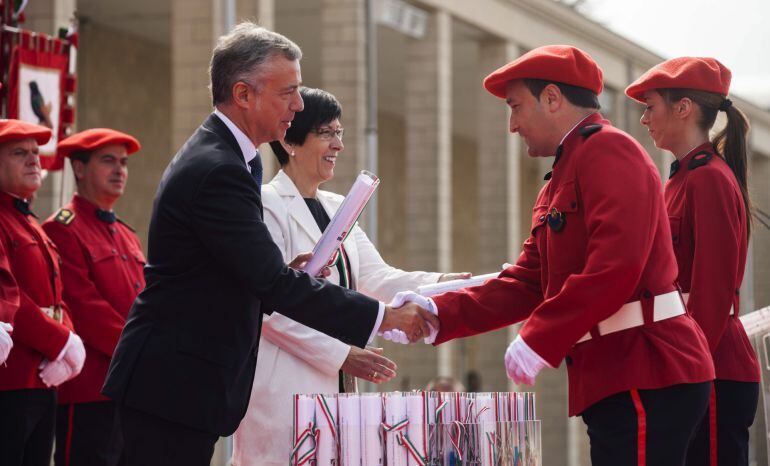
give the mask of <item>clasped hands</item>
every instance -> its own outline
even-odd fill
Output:
[[[75,334],[70,332],[68,339],[60,354],[56,360],[52,361],[44,360],[39,367],[40,371],[39,375],[44,384],[48,387],[56,387],[78,375],[82,369],[86,355],[82,340]]]

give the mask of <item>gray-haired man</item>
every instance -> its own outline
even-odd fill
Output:
[[[120,403],[127,465],[209,465],[217,437],[232,434],[245,413],[254,374],[262,313],[276,311],[348,343],[363,347],[375,332],[400,328],[414,341],[427,335],[438,322],[434,315],[414,304],[395,310],[362,295],[313,278],[286,266],[262,219],[260,191],[262,165],[256,147],[262,143],[283,138],[295,114],[304,107],[298,89],[301,83],[299,48],[285,37],[245,22],[220,39],[211,59],[211,85],[215,110],[178,152],[163,175],[155,200],[150,227],[146,289],[136,299],[112,361],[103,393]],[[310,255],[301,255],[291,264],[299,266]]]

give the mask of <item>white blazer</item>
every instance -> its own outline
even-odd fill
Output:
[[[285,466],[290,459],[292,418],[292,394],[297,393],[338,393],[338,373],[350,350],[349,345],[296,322],[276,312],[264,318],[259,348],[257,367],[248,410],[234,437],[233,466]],[[265,222],[287,263],[301,253],[312,251],[322,233],[299,191],[291,180],[282,170],[269,183],[261,188]],[[414,290],[420,285],[438,282],[440,273],[406,272],[387,265],[362,229],[356,226],[344,243],[351,267],[351,274],[358,291],[386,303],[399,291]],[[316,196],[331,219],[345,197],[319,190]],[[339,284],[338,270],[333,266],[328,280]]]

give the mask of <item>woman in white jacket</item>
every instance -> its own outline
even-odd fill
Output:
[[[378,384],[391,378],[386,366],[390,362],[375,348],[362,349],[354,347],[286,318],[277,311],[264,319],[255,378],[248,410],[234,437],[233,466],[285,466],[290,460],[292,417],[292,394],[297,393],[330,393],[355,390],[355,376]],[[338,155],[343,149],[340,105],[334,96],[322,90],[301,88],[305,109],[296,115],[283,143],[270,143],[282,168],[262,190],[265,222],[287,261],[312,249],[343,200],[343,196],[318,189],[321,184],[333,178]],[[330,266],[329,281],[351,288],[387,303],[397,292],[440,281],[467,277],[471,274],[447,274],[403,271],[388,265],[362,230],[356,226],[341,247],[336,263]],[[384,369],[372,376],[372,366]]]

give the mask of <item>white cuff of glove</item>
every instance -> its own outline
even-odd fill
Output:
[[[64,347],[58,356],[53,362],[62,362],[68,365],[72,371],[73,377],[79,374],[82,369],[86,355],[84,345],[79,336],[73,332],[70,332],[69,337]]]
[[[413,291],[403,291],[396,294],[389,306],[393,308],[399,308],[409,302],[413,302],[429,311],[435,315],[438,315],[437,307],[432,299],[421,295]],[[405,333],[399,329],[393,329],[382,333],[381,335],[385,340],[403,344],[409,344],[409,340]],[[431,334],[423,340],[425,344],[431,344],[435,342],[438,330],[429,325],[431,328]]]
[[[0,322],[0,364],[2,364],[6,361],[13,346],[13,341],[10,334],[13,328],[10,324],[4,322]]]
[[[518,384],[534,385],[535,379],[539,372],[545,367],[550,367],[546,361],[539,355],[518,335],[514,341],[509,346],[505,354],[505,364],[508,377]]]

